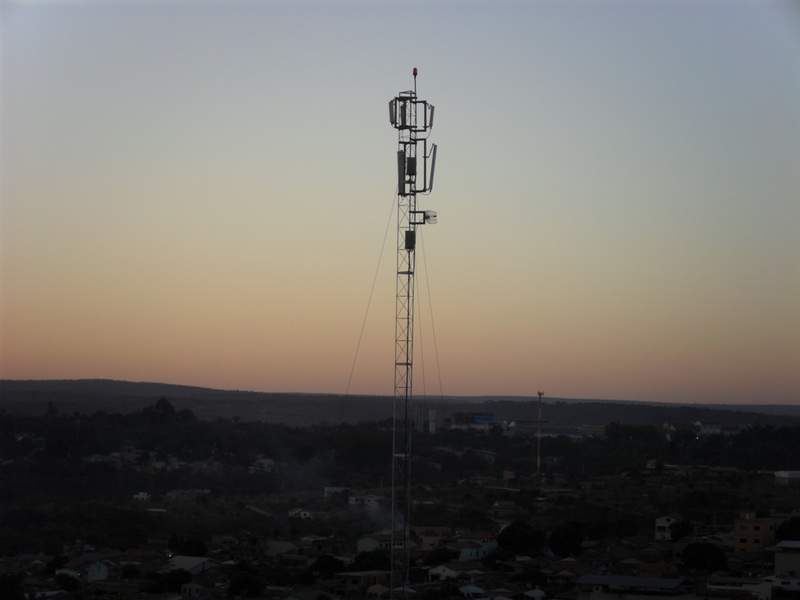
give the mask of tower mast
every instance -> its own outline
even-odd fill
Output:
[[[435,171],[436,145],[428,146],[428,137],[433,124],[434,106],[417,97],[417,68],[413,68],[414,89],[401,92],[389,102],[390,123],[398,132],[397,159],[397,201],[395,359],[392,434],[392,487],[391,512],[392,516],[390,597],[394,598],[407,597],[410,583],[410,529],[412,506],[411,490],[412,422],[414,331],[415,254],[417,228],[422,225],[436,222],[437,216],[433,210],[418,210],[417,195],[432,192]]]

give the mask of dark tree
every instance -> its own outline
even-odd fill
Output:
[[[563,557],[579,555],[582,549],[581,544],[584,538],[584,528],[582,524],[575,522],[567,522],[554,529],[550,536],[549,545],[552,551],[557,555]]]
[[[55,580],[59,587],[64,590],[70,592],[77,591],[80,587],[80,581],[73,577],[64,573],[60,573],[55,576]]]
[[[266,584],[264,580],[256,573],[250,570],[239,570],[232,576],[229,588],[229,595],[233,597],[239,596],[252,597],[260,596],[263,591]]]
[[[317,576],[323,578],[329,578],[336,573],[344,570],[344,564],[341,560],[329,555],[323,555],[318,557],[310,567],[310,571]]]
[[[208,552],[206,545],[202,540],[187,538],[173,534],[169,540],[169,549],[176,554],[190,556],[206,556]]]
[[[497,539],[498,545],[502,548],[517,554],[538,554],[545,542],[545,535],[540,531],[533,528],[529,523],[522,521],[514,521],[501,531]]]
[[[673,542],[681,539],[685,537],[690,534],[692,530],[692,526],[690,522],[685,520],[680,520],[675,522],[670,525],[671,538]]]
[[[709,543],[700,542],[687,545],[682,554],[683,563],[687,568],[708,571],[726,570],[727,566],[727,560],[724,552],[719,547]]]
[[[375,550],[368,552],[362,552],[357,554],[350,570],[355,571],[380,570],[385,570],[389,569],[390,565],[389,555],[387,551],[381,550]]]
[[[794,541],[800,541],[800,517],[793,517],[781,523],[776,532],[776,539],[779,541],[789,540]]]
[[[178,569],[170,571],[163,576],[160,583],[162,592],[167,592],[176,593],[180,592],[182,585],[192,581],[192,574],[185,570]]]
[[[170,417],[174,416],[176,411],[172,405],[165,397],[161,397],[154,406],[154,412],[161,415],[166,417]]]
[[[0,575],[0,598],[11,600],[25,600],[25,595],[23,589],[23,585],[24,575],[21,573],[4,573]]]
[[[131,564],[127,564],[122,567],[121,578],[124,579],[135,579],[140,577],[141,573],[139,567],[135,565]]]
[[[447,563],[455,560],[458,556],[458,552],[447,548],[441,547],[443,548],[437,548],[428,553],[423,562],[427,565],[431,566],[435,566]]]

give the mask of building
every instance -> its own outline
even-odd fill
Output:
[[[92,563],[86,567],[86,578],[88,582],[104,581],[108,579],[113,564],[105,560],[99,560]]]
[[[751,598],[755,600],[771,600],[772,596],[772,585],[770,582],[757,579],[726,577],[711,577],[706,584],[706,595],[710,597],[739,598]]]
[[[735,539],[734,548],[736,552],[755,552],[771,546],[775,540],[775,534],[779,521],[778,519],[771,517],[759,517],[753,512],[742,512],[735,524]]]
[[[364,597],[370,587],[377,585],[385,586],[389,584],[391,572],[387,570],[373,570],[369,571],[362,571],[344,572],[336,574],[336,591],[341,594],[346,598]]]
[[[366,508],[376,508],[380,506],[383,501],[383,497],[371,494],[367,494],[363,495],[350,495],[348,498],[348,504],[354,506],[362,506]]]
[[[782,541],[775,546],[774,565],[774,574],[777,576],[785,576],[800,577],[800,541]]]
[[[672,541],[672,525],[679,522],[679,518],[671,515],[659,517],[655,520],[655,526],[654,537],[655,541]]]
[[[288,554],[292,554],[298,552],[298,546],[292,542],[281,540],[267,540],[264,544],[264,553],[269,557],[273,558]]]
[[[773,591],[779,590],[781,592],[787,592],[796,594],[800,592],[800,577],[782,576],[774,575],[764,578],[764,581],[771,584]]]
[[[357,541],[357,552],[371,552],[377,550],[389,550],[391,546],[391,531],[381,531],[370,535],[361,537]]]
[[[776,471],[774,474],[775,480],[776,485],[800,485],[800,471]]]
[[[458,591],[465,600],[482,600],[487,597],[486,592],[481,588],[475,585],[469,584],[470,585],[461,586]]]
[[[181,586],[181,596],[182,600],[210,600],[211,596],[210,590],[196,583],[186,583]]]
[[[341,496],[349,496],[351,490],[349,487],[339,486],[325,486],[323,489],[323,497],[327,499],[334,498]]]
[[[274,459],[266,457],[260,456],[253,461],[253,462],[248,468],[249,473],[253,474],[256,473],[272,473],[275,468],[275,463]]]
[[[505,519],[510,519],[522,512],[519,506],[514,501],[498,500],[492,504],[489,512],[493,518],[502,520]]]
[[[676,600],[697,600],[697,596],[689,591],[690,585],[684,578],[667,578],[612,575],[587,575],[581,577],[577,580],[578,592],[577,600],[651,600],[655,596],[666,596]]]
[[[168,501],[192,501],[204,496],[208,496],[211,493],[209,489],[175,489],[167,492],[165,496]]]
[[[488,541],[462,540],[447,545],[446,547],[459,553],[457,560],[458,562],[477,561],[482,560],[497,550],[497,543],[494,541]]]
[[[722,434],[722,427],[720,424],[712,423],[703,423],[697,420],[694,424],[696,434],[701,437],[703,436],[720,435]]]
[[[428,570],[428,581],[440,581],[462,579],[473,581],[475,578],[480,577],[484,574],[485,567],[480,561],[456,561],[450,563],[439,565]]]
[[[311,512],[305,509],[301,508],[295,508],[288,511],[288,517],[291,519],[309,520],[313,517]]]
[[[425,433],[436,434],[436,409],[420,405],[416,407],[414,420],[415,430],[420,433]]]
[[[443,545],[447,538],[452,535],[452,530],[448,527],[436,526],[432,527],[418,526],[412,528],[414,537],[419,543],[420,550],[425,551],[429,551],[434,549]]]
[[[450,426],[453,429],[488,431],[498,424],[494,414],[466,412],[458,412],[453,414]]]
[[[208,570],[211,566],[211,560],[206,557],[201,557],[180,555],[176,555],[171,558],[169,562],[162,572],[167,572],[175,570],[184,570],[194,575],[198,575]]]

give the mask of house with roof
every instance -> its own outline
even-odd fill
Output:
[[[800,541],[789,540],[785,540],[778,543],[774,548],[774,574],[778,576],[787,576],[800,577]]]
[[[519,506],[515,502],[506,500],[496,500],[490,509],[491,516],[496,519],[510,519],[522,512]]]
[[[419,543],[419,548],[423,551],[430,551],[443,545],[447,538],[451,536],[452,532],[451,528],[442,526],[428,527],[413,527],[412,529],[415,540]]]
[[[264,552],[268,557],[273,558],[283,555],[297,553],[298,549],[298,546],[292,542],[283,540],[268,540],[264,542]]]
[[[252,474],[259,473],[272,473],[275,469],[275,463],[274,459],[260,455],[251,463],[251,464],[248,468],[248,472]]]
[[[181,600],[210,600],[212,596],[211,590],[203,586],[193,582],[186,583],[181,586]]]
[[[762,517],[751,511],[746,511],[741,513],[735,523],[735,541],[734,548],[737,553],[759,551],[772,545],[775,540],[775,533],[781,520],[773,517]]]
[[[388,551],[391,546],[391,531],[387,530],[383,530],[360,538],[357,541],[356,545],[358,553],[365,552],[370,552],[378,550]]]
[[[351,487],[341,486],[323,486],[323,497],[326,499],[335,498],[349,495],[351,491]]]
[[[459,595],[466,600],[489,600],[489,599],[484,589],[472,584],[468,584],[460,587],[459,590]]]
[[[288,511],[288,517],[291,519],[309,520],[313,518],[312,512],[302,508],[295,508]]]
[[[174,555],[160,572],[167,572],[175,570],[183,570],[188,572],[193,575],[198,575],[208,570],[212,564],[212,560],[206,557],[179,555]]]
[[[389,585],[391,572],[387,570],[368,570],[366,571],[354,571],[337,573],[336,578],[335,591],[341,594],[346,598],[364,597],[367,593],[368,589],[376,585],[384,586]]]
[[[428,581],[440,581],[462,579],[473,581],[484,574],[485,568],[481,562],[477,561],[455,561],[444,564],[428,569]]]
[[[384,497],[373,494],[348,495],[348,504],[352,506],[359,506],[368,509],[376,509],[385,501]]]
[[[458,552],[458,556],[457,560],[460,562],[471,561],[478,561],[482,560],[497,550],[497,545],[496,541],[459,540],[445,545],[445,547]]]
[[[794,470],[783,470],[774,472],[774,480],[777,485],[785,486],[792,485],[796,485],[800,484],[800,471]]]
[[[116,559],[119,553],[109,553],[89,552],[72,559],[65,563],[64,568],[79,573],[80,577],[88,582],[96,582],[108,580],[112,570],[117,567],[110,559]]]
[[[759,579],[748,578],[728,577],[715,576],[708,579],[706,583],[706,595],[711,596],[723,596],[729,598],[751,598],[754,600],[771,600],[772,596],[772,586],[770,582]]]
[[[655,541],[672,541],[672,526],[680,521],[679,517],[672,515],[665,515],[655,519],[654,536]]]
[[[577,579],[576,583],[578,590],[578,600],[643,600],[650,599],[654,596],[667,596],[675,600],[698,600],[697,596],[691,592],[689,583],[684,578],[667,578],[615,575],[585,575]]]

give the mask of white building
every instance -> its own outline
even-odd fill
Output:
[[[103,560],[99,560],[88,565],[86,573],[87,582],[104,581],[108,579],[110,571],[110,563]]]
[[[357,540],[357,552],[371,552],[377,550],[389,550],[391,546],[391,532],[386,531],[383,531],[362,537]]]
[[[307,520],[312,519],[312,513],[305,509],[299,508],[295,508],[288,511],[288,517],[295,519]]]
[[[486,592],[481,588],[475,585],[469,584],[459,588],[459,592],[465,600],[477,600],[486,598],[488,600]]]
[[[362,506],[366,508],[377,508],[384,501],[383,497],[371,494],[367,494],[365,495],[350,495],[348,498],[348,504],[355,506]]]
[[[654,539],[657,541],[672,541],[672,531],[671,526],[679,521],[677,517],[669,515],[667,516],[658,517],[655,521]]]
[[[451,568],[444,564],[443,564],[428,570],[428,577],[430,581],[442,581],[450,579],[456,579],[460,575],[458,571]]]
[[[800,471],[776,471],[774,474],[776,484],[781,485],[800,484]]]
[[[275,468],[275,463],[274,459],[266,457],[260,456],[255,459],[248,469],[249,473],[272,473]]]
[[[349,494],[351,490],[349,487],[339,486],[325,486],[323,489],[323,498],[329,498],[334,497],[340,495]]]

